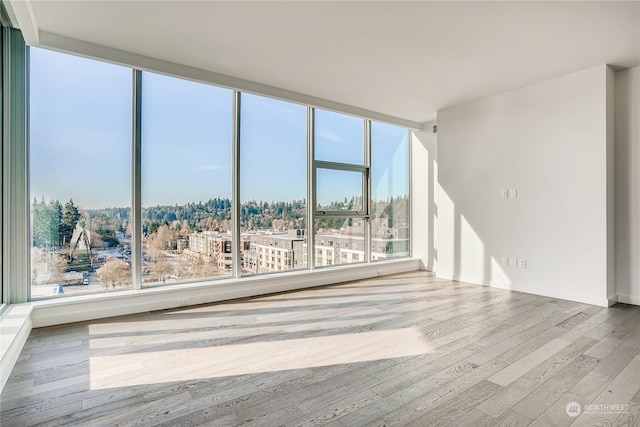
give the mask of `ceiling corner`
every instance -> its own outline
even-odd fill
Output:
[[[4,0],[3,2],[7,10],[7,12],[14,26],[20,29],[27,45],[39,45],[39,30],[33,9],[31,0]]]

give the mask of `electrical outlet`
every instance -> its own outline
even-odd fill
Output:
[[[509,258],[507,257],[503,257],[502,260],[502,266],[507,267],[509,267]]]
[[[526,259],[522,258],[519,258],[517,261],[517,267],[520,268],[526,268],[527,264]]]

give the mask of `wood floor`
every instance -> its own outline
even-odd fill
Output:
[[[242,425],[275,426],[321,425],[340,426],[636,426],[640,424],[640,307],[620,304],[608,309],[577,303],[437,279],[423,271],[277,295],[33,330],[0,400],[1,427],[31,425],[138,426]]]

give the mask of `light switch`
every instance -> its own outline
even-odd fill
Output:
[[[501,193],[502,199],[508,199],[509,197],[509,190],[501,190]]]
[[[510,189],[512,190],[508,190],[509,199],[510,198],[517,198],[517,189]]]

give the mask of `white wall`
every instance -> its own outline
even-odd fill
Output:
[[[615,107],[616,123],[616,277],[619,301],[633,304],[640,305],[640,66],[632,69],[616,73],[616,103]]]
[[[603,65],[534,85],[446,109],[438,113],[438,152],[439,188],[436,195],[438,218],[438,277],[496,286],[605,306],[615,301],[612,266],[614,237],[608,231],[613,225],[612,197],[607,198],[607,185],[612,183],[612,171],[608,164],[607,144],[612,144],[613,138],[607,138],[607,86],[612,84],[611,71]],[[517,198],[502,199],[501,192],[506,189],[517,190]],[[515,259],[526,258],[526,268],[515,267]],[[503,266],[502,258],[509,257],[510,266]],[[609,161],[614,150],[609,149]]]
[[[437,256],[435,246],[437,213],[435,205],[435,191],[437,183],[437,135],[433,129],[437,122],[424,123],[423,130],[412,132],[411,145],[411,187],[412,191],[411,198],[411,229],[412,257],[420,259],[420,268],[430,271],[434,271],[436,267]]]

